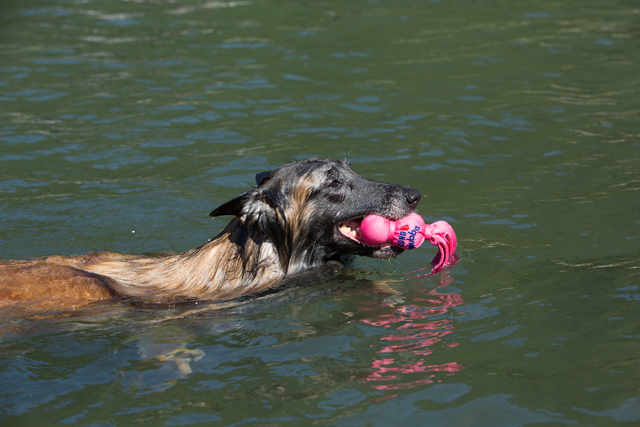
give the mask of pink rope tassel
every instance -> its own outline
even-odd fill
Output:
[[[446,221],[438,221],[430,225],[426,225],[425,232],[425,238],[429,239],[430,243],[433,245],[438,246],[439,251],[431,262],[434,267],[433,268],[431,274],[434,274],[440,271],[446,266],[454,265],[458,260],[456,253],[457,243],[457,238],[453,229]]]

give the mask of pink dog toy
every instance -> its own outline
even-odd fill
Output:
[[[437,273],[445,266],[453,265],[458,261],[455,253],[457,245],[457,239],[452,227],[446,221],[438,221],[427,226],[421,216],[416,213],[411,214],[397,221],[392,221],[378,215],[370,215],[364,218],[360,227],[360,236],[363,242],[370,245],[379,245],[385,243],[391,243],[403,249],[414,249],[418,247],[426,240],[439,247],[439,252],[432,261],[433,268],[431,274]]]

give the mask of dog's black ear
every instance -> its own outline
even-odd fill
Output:
[[[211,217],[230,215],[236,216],[248,227],[258,225],[260,229],[265,230],[268,222],[274,221],[278,216],[282,216],[282,212],[278,205],[274,201],[275,195],[272,191],[265,189],[252,188],[246,191],[237,197],[213,210],[210,214]]]
[[[239,216],[246,202],[250,196],[246,192],[231,200],[227,202],[213,210],[210,214],[210,217],[224,216],[227,215]]]
[[[265,178],[269,176],[273,171],[265,171],[267,172],[263,172],[256,174],[255,178],[256,182],[256,186],[257,184],[259,186]]]

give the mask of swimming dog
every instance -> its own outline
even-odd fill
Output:
[[[272,288],[287,279],[332,263],[340,263],[344,255],[359,255],[384,259],[398,256],[403,250],[390,244],[371,246],[364,244],[359,236],[359,226],[363,218],[372,213],[397,221],[413,212],[421,197],[420,192],[412,188],[369,180],[357,174],[348,162],[331,159],[313,159],[284,165],[273,171],[256,175],[257,185],[213,210],[209,216],[234,216],[227,226],[215,237],[200,247],[177,254],[149,255],[128,255],[110,252],[99,252],[78,256],[54,256],[38,260],[16,261],[0,261],[0,306],[25,302],[31,311],[63,311],[85,307],[93,303],[116,298],[184,300],[230,300]]]

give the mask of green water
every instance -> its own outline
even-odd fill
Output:
[[[458,234],[461,262],[440,275],[408,281],[404,273],[426,266],[436,250],[424,247],[389,262],[358,257],[347,271],[325,282],[289,289],[230,308],[198,307],[152,308],[113,304],[107,310],[58,321],[7,321],[0,325],[0,425],[13,426],[67,424],[88,426],[285,425],[380,426],[404,424],[437,426],[636,425],[640,420],[640,201],[640,6],[634,1],[327,1],[142,1],[3,0],[0,11],[0,258],[14,259],[102,250],[132,253],[187,250],[208,240],[229,220],[207,218],[212,209],[253,185],[255,174],[295,160],[317,157],[348,158],[359,173],[368,178],[413,186],[425,195],[417,210],[429,220],[449,220]]]

